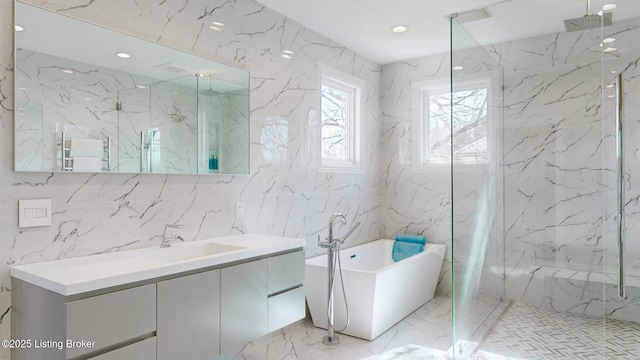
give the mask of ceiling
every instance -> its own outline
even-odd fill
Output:
[[[587,0],[379,0],[256,0],[264,5],[337,42],[376,62],[382,64],[407,60],[435,54],[441,54],[449,51],[449,30],[448,15],[486,7],[493,16],[465,24],[465,28],[482,44],[489,44],[564,31],[563,19],[576,18],[586,14]],[[600,10],[603,4],[617,4],[617,8],[613,10],[613,22],[640,16],[640,0],[593,0],[591,6],[594,13]],[[402,34],[393,33],[390,29],[397,25],[405,25],[410,29]]]

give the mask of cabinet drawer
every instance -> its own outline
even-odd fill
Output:
[[[268,293],[273,294],[286,289],[302,284],[304,280],[304,264],[305,266],[304,252],[301,250],[295,252],[268,258]]]
[[[299,287],[268,298],[268,331],[270,332],[279,329],[305,317],[305,296],[304,287]]]
[[[156,337],[151,337],[151,338],[132,344],[98,356],[89,358],[91,360],[156,360]]]
[[[96,343],[92,346],[84,348],[67,348],[67,358],[75,357],[132,339],[136,337],[151,333],[156,330],[156,284],[142,286],[66,303],[66,339],[77,341],[83,340]]]

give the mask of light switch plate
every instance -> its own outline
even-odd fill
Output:
[[[23,228],[45,226],[50,226],[52,222],[51,217],[51,199],[34,199],[32,200],[19,200],[19,214],[18,221],[19,228]]]

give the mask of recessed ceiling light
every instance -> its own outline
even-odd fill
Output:
[[[144,89],[147,87],[143,85],[137,85],[136,87],[139,89]]]
[[[15,30],[16,32],[20,32],[24,31],[24,28],[23,27],[19,25],[15,25]]]
[[[606,88],[610,89],[615,87],[615,84],[608,84],[610,85],[606,85]]]
[[[214,25],[215,26],[222,27],[226,26],[223,23],[214,21],[210,23]]]
[[[614,70],[609,71],[612,73],[610,74],[615,74],[618,72]]]
[[[286,54],[288,54],[292,55],[293,53],[292,51],[288,50],[283,50],[282,52]]]
[[[391,31],[395,33],[403,33],[407,31],[408,29],[408,27],[402,25],[398,25],[391,28]]]
[[[115,56],[126,59],[131,57],[131,55],[127,53],[121,52],[115,54],[117,55]]]
[[[209,26],[209,28],[217,31],[223,31],[223,29],[219,27],[213,26]]]
[[[610,52],[617,51],[617,48],[609,47],[605,49],[604,48],[603,52]]]
[[[292,56],[289,54],[284,53],[280,56],[283,58],[288,59],[292,59]]]
[[[67,74],[73,74],[74,72],[73,70],[67,69],[63,69],[62,71]]]
[[[607,38],[603,39],[603,43],[610,43],[615,41],[616,39],[612,37]]]
[[[463,70],[465,68],[462,66],[457,65],[459,66],[454,66],[452,69],[452,70],[457,71]]]
[[[85,97],[84,100],[89,101],[93,100],[92,99],[88,97]]]
[[[609,11],[614,9],[618,6],[615,4],[605,4],[602,9],[605,11]]]

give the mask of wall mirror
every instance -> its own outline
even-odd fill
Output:
[[[15,171],[56,172],[60,171],[83,172],[213,174],[249,174],[249,72],[241,70],[24,3],[15,2]]]

